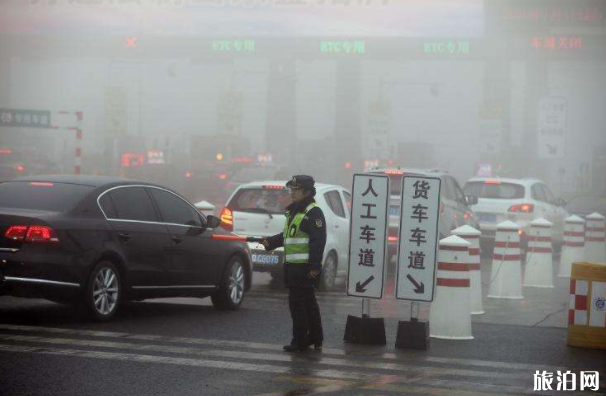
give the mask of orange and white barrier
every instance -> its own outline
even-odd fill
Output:
[[[510,221],[506,221],[498,224],[496,233],[488,297],[492,298],[515,299],[523,299],[522,290],[522,276],[519,225]]]
[[[601,264],[587,263],[573,263],[570,282],[570,297],[568,329],[568,345],[579,347],[599,349],[606,349],[606,266]]]
[[[435,338],[459,340],[468,340],[473,339],[471,332],[470,298],[469,257],[468,251],[470,243],[459,237],[454,235],[439,241],[438,266],[435,298],[431,305],[429,318],[430,336]]]
[[[481,233],[480,231],[468,225],[464,225],[452,231],[452,234],[460,237],[470,243],[469,252],[469,264],[470,286],[470,304],[471,314],[474,315],[484,314],[482,303],[482,294],[481,271],[480,239]]]
[[[585,251],[585,220],[578,216],[574,215],[565,219],[564,235],[563,242],[562,253],[560,259],[560,265],[558,277],[570,278],[572,263],[584,261]]]
[[[524,276],[524,281],[523,285],[529,287],[550,288],[554,288],[553,278],[552,241],[552,223],[542,217],[531,222],[531,228],[529,233],[528,242],[527,257]]]
[[[593,213],[587,216],[586,215],[585,244],[585,259],[587,262],[598,263],[602,263],[606,264],[606,247],[605,242],[606,238],[604,221],[605,217],[598,213]]]

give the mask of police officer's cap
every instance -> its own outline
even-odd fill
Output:
[[[286,187],[291,188],[302,188],[308,190],[313,189],[315,182],[312,176],[306,175],[294,175],[291,180],[286,183]]]

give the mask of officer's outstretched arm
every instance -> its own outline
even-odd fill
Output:
[[[284,243],[283,235],[284,234],[280,233],[273,236],[267,237],[267,238],[263,240],[262,244],[263,244],[266,250],[273,250],[279,247],[283,247]]]

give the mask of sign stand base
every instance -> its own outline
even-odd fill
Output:
[[[427,350],[430,346],[430,341],[429,322],[425,321],[418,321],[418,315],[419,307],[418,302],[411,302],[411,321],[400,321],[399,320],[395,347],[399,349],[414,349]]]
[[[386,345],[386,340],[384,318],[357,317],[348,315],[345,330],[344,341],[348,343],[375,345]]]
[[[345,332],[344,341],[350,343],[377,345],[386,345],[385,327],[383,318],[370,318],[370,300],[366,298],[362,298],[362,316],[361,318],[349,315],[347,319]]]
[[[421,322],[416,319],[412,319],[411,321],[400,321],[399,320],[395,347],[399,349],[415,349],[426,350],[430,348],[429,327],[429,322]]]

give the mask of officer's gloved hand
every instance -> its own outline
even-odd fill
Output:
[[[269,247],[269,243],[267,239],[263,239],[261,243],[264,247],[266,251],[269,250],[270,250]]]

